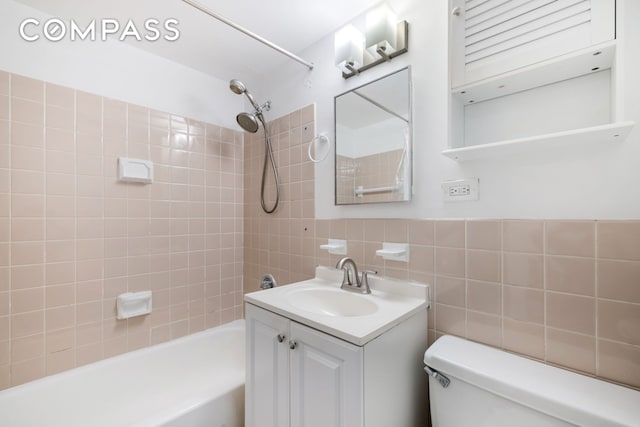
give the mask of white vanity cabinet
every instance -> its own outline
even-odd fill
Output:
[[[426,425],[426,381],[420,369],[420,357],[426,347],[426,310],[417,313],[388,331],[361,346],[353,344],[251,304],[246,303],[247,362],[245,396],[245,422],[247,427],[374,427]]]
[[[313,426],[362,426],[362,406],[359,400],[363,393],[362,372],[363,348],[330,336],[263,309],[246,304],[247,343],[246,412],[245,420],[247,426],[262,427]]]
[[[255,426],[274,427],[289,426],[289,390],[290,350],[288,346],[290,320],[251,305],[246,304],[245,320],[246,328],[246,357],[245,414],[245,426]]]

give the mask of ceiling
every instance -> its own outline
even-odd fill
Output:
[[[180,37],[176,42],[158,41],[136,41],[129,37],[129,43],[136,47],[224,80],[232,78],[255,78],[290,60],[281,54],[179,0],[15,0],[66,21],[73,19],[83,28],[93,19],[115,18],[123,25],[130,19],[134,20],[137,28],[144,32],[144,21],[149,18],[155,18],[162,22],[169,18],[177,18]],[[197,0],[200,4],[268,40],[295,54],[299,54],[305,49],[362,13],[381,0],[320,0],[312,1],[290,0]]]

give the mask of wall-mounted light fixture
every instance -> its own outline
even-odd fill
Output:
[[[383,4],[366,13],[366,28],[365,35],[354,26],[350,24],[335,33],[335,57],[336,65],[342,72],[343,78],[347,79],[379,64],[387,61],[408,51],[408,24],[405,20],[398,22],[395,14],[387,4]]]
[[[364,37],[361,32],[356,29],[353,25],[349,24],[338,31],[335,35],[335,65],[345,74],[355,73],[363,65],[363,51]]]

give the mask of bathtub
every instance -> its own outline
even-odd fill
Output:
[[[58,427],[134,427],[242,427],[244,423],[244,383],[245,379],[244,350],[244,320],[239,320],[228,324],[169,342],[118,356],[28,383],[0,392],[0,425],[4,427]]]

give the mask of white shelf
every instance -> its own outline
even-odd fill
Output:
[[[328,244],[324,244],[320,245],[320,249],[326,250],[331,254],[342,255],[346,255],[347,251],[347,241],[339,239],[328,239]]]
[[[464,105],[476,103],[573,78],[587,74],[611,68],[615,57],[616,41],[614,40],[568,54],[557,57],[476,82],[452,88],[451,92],[453,97]]]
[[[393,243],[383,242],[383,249],[376,250],[376,255],[388,260],[407,262],[409,262],[409,253],[410,249],[408,244],[404,243]]]
[[[559,146],[581,145],[595,143],[621,142],[627,137],[635,122],[619,122],[610,124],[528,137],[459,148],[443,150],[442,154],[456,161],[465,161],[486,158],[495,158],[500,156],[523,155],[532,152],[539,152]]]

